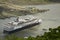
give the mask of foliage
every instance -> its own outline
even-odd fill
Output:
[[[39,35],[35,37],[28,36],[30,37],[27,38],[23,38],[17,37],[14,35],[7,36],[3,39],[8,40],[60,40],[60,26],[57,26],[59,27],[52,29],[53,28],[49,28],[49,32],[45,32],[44,35],[40,36]]]
[[[60,2],[60,0],[0,0],[0,2],[5,2],[15,4],[20,5],[24,5],[29,4],[27,5],[32,4],[44,4],[52,2]]]
[[[13,35],[8,35],[3,39],[8,40],[24,40],[26,39],[22,38],[16,36],[12,34]]]

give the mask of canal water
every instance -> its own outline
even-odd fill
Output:
[[[25,29],[21,31],[13,33],[11,34],[15,34],[17,36],[23,37],[34,36],[34,37],[38,35],[43,35],[45,31],[48,31],[49,28],[55,28],[60,25],[60,4],[51,4],[47,5],[36,5],[32,6],[34,5],[28,5],[34,7],[35,7],[39,9],[51,9],[49,11],[42,13],[33,14],[36,16],[40,19],[42,19],[42,23],[39,25],[37,25],[27,29]],[[7,23],[15,19],[13,16],[12,18],[7,19],[9,18],[5,19],[0,19],[0,37],[2,37],[6,35],[3,33],[3,29],[5,28],[6,23]],[[43,30],[44,29],[45,29],[47,30]],[[28,7],[28,6],[27,5],[27,7]]]

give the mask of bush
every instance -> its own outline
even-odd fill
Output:
[[[34,37],[29,36],[28,38],[23,38],[17,37],[14,35],[10,35],[5,37],[4,40],[60,40],[60,26],[57,26],[59,27],[52,29],[53,28],[49,28],[50,31],[49,32],[45,32],[44,35],[40,36],[39,35],[35,37]],[[1,38],[0,40],[2,40]]]

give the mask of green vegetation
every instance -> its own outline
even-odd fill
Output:
[[[27,38],[16,37],[15,35],[6,36],[4,39],[5,40],[60,40],[60,26],[57,26],[59,27],[52,29],[53,28],[49,28],[49,32],[45,32],[44,35],[40,36],[32,37],[30,36]]]
[[[27,5],[25,4],[29,5],[32,4],[30,5],[34,4],[36,5],[37,4],[46,4],[50,2],[60,2],[60,0],[0,0],[0,2],[5,2],[14,4],[21,5]]]

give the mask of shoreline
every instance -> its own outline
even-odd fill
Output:
[[[2,16],[0,15],[0,19],[11,18],[9,17],[10,15],[8,17],[8,14],[10,14],[10,13],[7,14],[7,16]],[[43,5],[60,4],[60,3],[49,3],[49,4],[43,4]],[[28,6],[28,5],[19,5],[19,6]],[[45,9],[42,9],[42,12],[43,12],[43,10],[45,10]],[[11,15],[15,16],[12,13]],[[34,6],[37,6],[37,5],[34,5]],[[47,11],[50,11],[46,9]],[[30,5],[33,6],[33,5]],[[45,12],[47,12],[45,11]],[[42,4],[41,4],[42,5]],[[41,10],[40,10],[41,11]],[[15,13],[16,14],[16,13]],[[35,13],[34,14],[35,14]],[[15,15],[16,16],[16,15]]]

